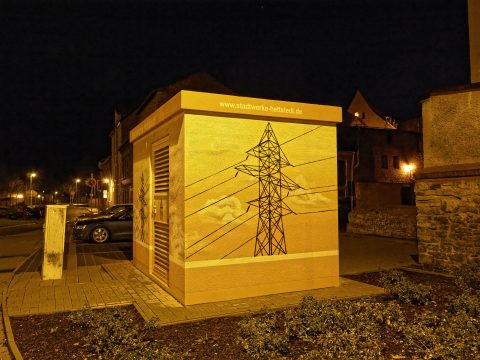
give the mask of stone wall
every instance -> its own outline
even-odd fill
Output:
[[[442,267],[453,267],[458,264],[475,262],[480,260],[480,178],[476,177],[457,179],[427,179],[417,180],[415,188],[418,212],[417,219],[417,228],[419,259],[421,263],[430,264]]]
[[[472,85],[471,88],[453,93],[445,92],[433,93],[429,99],[422,102],[424,156],[424,168],[440,166],[456,166],[460,164],[467,164],[478,163],[480,159],[480,137],[475,135],[480,133],[480,85]]]
[[[406,239],[416,239],[416,210],[415,206],[397,206],[399,207],[381,208],[355,208],[349,213],[348,218],[347,232],[392,237]]]
[[[392,183],[384,183],[368,182],[370,183],[355,182],[355,194],[356,208],[365,208],[369,209],[386,208],[395,208],[401,205],[407,205],[406,203],[402,204],[401,192],[403,187],[409,187],[411,192],[413,190],[410,184]]]

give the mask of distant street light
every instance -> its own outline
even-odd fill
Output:
[[[33,172],[31,172],[31,173],[27,175],[30,177],[30,205],[34,204],[33,203],[33,187],[32,189],[33,182],[33,178],[36,177],[37,174]]]
[[[78,194],[77,196],[78,188],[78,184],[81,180],[77,178],[75,181],[75,203],[78,203]]]
[[[412,181],[413,179],[413,174],[412,174],[416,167],[415,164],[410,164],[408,163],[403,165],[403,171],[408,174],[409,174],[409,180]]]

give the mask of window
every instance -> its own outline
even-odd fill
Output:
[[[386,136],[387,134],[387,144],[390,144],[388,145],[392,144],[392,133],[391,131],[387,131]]]
[[[130,154],[128,154],[123,158],[122,165],[122,178],[125,179],[131,178],[133,170],[133,166],[132,161]]]
[[[343,186],[346,184],[347,180],[347,174],[346,167],[347,165],[345,160],[337,160],[337,182],[339,186]]]
[[[388,156],[386,155],[382,155],[381,158],[381,168],[384,169],[388,169]]]
[[[397,156],[393,156],[393,167],[394,169],[398,169],[400,168],[399,157]]]

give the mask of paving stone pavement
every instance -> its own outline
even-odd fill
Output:
[[[6,272],[4,273],[0,273],[0,360],[8,360],[12,359],[9,351],[7,346],[5,328],[4,330],[2,307],[1,300],[2,294],[5,289],[5,292],[10,280],[11,274]]]
[[[297,304],[303,296],[309,294],[319,298],[347,298],[383,294],[383,289],[351,280],[342,278],[340,287],[264,296],[251,298],[188,306],[183,306],[164,290],[132,265],[129,261],[115,263],[66,269],[62,280],[53,280],[43,281],[39,272],[26,272],[15,275],[8,291],[7,305],[9,316],[20,316],[77,310],[83,309],[87,307],[93,308],[134,304],[145,319],[156,318],[159,324],[164,325],[198,320],[208,318],[243,314],[258,311],[264,308],[282,308]]]

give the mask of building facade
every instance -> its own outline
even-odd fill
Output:
[[[388,116],[383,116],[369,104],[363,95],[357,91],[348,109],[344,112],[342,124],[338,125],[337,141],[339,153],[338,160],[339,201],[340,227],[348,227],[348,231],[362,233],[409,238],[415,238],[415,212],[410,209],[415,203],[413,188],[415,173],[423,167],[423,148],[420,121],[416,119],[400,124]],[[398,220],[401,212],[408,214],[408,218],[401,221],[410,225],[404,227]]]
[[[136,126],[160,107],[181,90],[206,91],[213,93],[234,94],[234,92],[227,88],[212,77],[205,73],[196,73],[171,85],[151,91],[144,101],[132,111],[123,113],[118,111],[114,111],[114,127],[110,133],[111,143],[111,158],[112,204],[129,203],[133,203],[133,149],[132,145],[129,141],[129,132]]]
[[[134,264],[185,305],[203,303],[334,286],[339,286],[339,267],[336,180],[336,123],[341,122],[341,108],[337,107],[186,91],[181,91],[130,132],[134,150],[134,235],[133,244]]]

